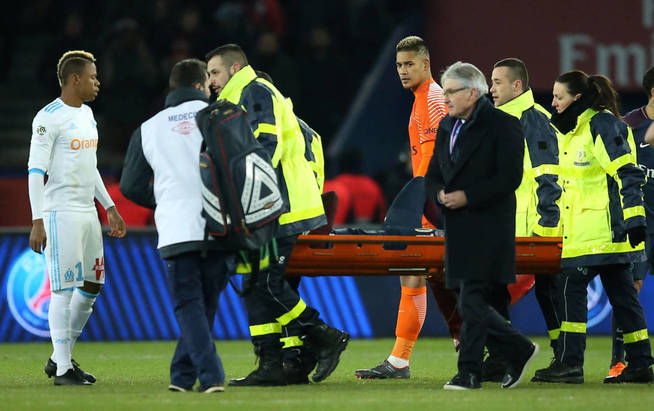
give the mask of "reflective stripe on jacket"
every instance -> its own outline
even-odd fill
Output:
[[[589,108],[578,117],[576,127],[560,138],[560,173],[563,189],[561,204],[563,235],[562,266],[584,266],[635,262],[644,260],[643,243],[633,249],[629,243],[626,231],[631,227],[646,226],[641,187],[644,183],[644,173],[636,164],[635,145],[631,129],[608,111],[600,112]]]
[[[285,98],[270,82],[257,77],[251,66],[246,66],[233,75],[219,95],[217,99],[225,99],[242,107],[248,114],[255,137],[268,151],[280,177],[281,189],[289,210],[279,218],[280,227],[277,237],[284,237],[308,231],[326,224],[321,195],[312,169],[305,157],[305,141],[296,117],[290,105]]]
[[[531,89],[497,108],[520,119],[525,135],[524,173],[521,184],[516,191],[516,236],[531,236],[535,234],[542,236],[560,236],[560,212],[558,203],[560,199],[562,190],[558,182],[558,144],[556,131],[549,122],[550,115],[543,107],[535,103]]]

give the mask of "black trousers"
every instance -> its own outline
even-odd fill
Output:
[[[284,277],[285,268],[298,236],[277,238],[278,256],[277,261],[271,261],[269,268],[258,273],[254,283],[244,298],[245,303],[248,313],[248,318],[252,340],[255,345],[280,345],[279,339],[281,335],[282,327],[290,326],[301,332],[309,328],[323,324],[319,317],[318,311],[308,306],[302,301],[296,291],[291,288]]]
[[[557,343],[560,330],[561,318],[561,313],[563,309],[562,298],[562,274],[554,275],[535,275],[535,288],[534,292],[544,318],[550,338],[550,346],[555,350]]]
[[[492,354],[507,361],[513,361],[517,358],[525,358],[531,347],[531,342],[523,335],[512,327],[505,317],[499,314],[497,310],[491,306],[490,302],[497,293],[497,287],[501,286],[478,280],[464,280],[460,282],[458,308],[463,321],[458,362],[459,373],[469,373],[481,375],[484,346],[487,345]]]
[[[651,350],[644,313],[633,284],[633,264],[614,264],[610,265],[583,267],[571,267],[563,269],[563,296],[564,308],[562,314],[561,331],[557,348],[556,357],[562,362],[569,365],[583,365],[586,340],[587,306],[587,286],[596,275],[600,275],[603,286],[613,307],[618,326],[623,330],[626,355],[626,359],[629,365],[639,368],[651,365],[654,361],[651,355]]]
[[[509,307],[510,309],[511,296],[509,292],[506,284],[493,284],[491,287],[491,292],[489,300],[489,304],[503,317],[508,321],[510,321],[510,314]]]

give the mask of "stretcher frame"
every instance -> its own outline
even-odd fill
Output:
[[[299,236],[286,269],[287,276],[369,276],[392,275],[420,275],[431,276],[444,274],[444,255],[445,237],[423,236],[357,235],[310,235]],[[517,274],[555,274],[560,272],[561,248],[561,238],[529,237],[516,237],[516,260]],[[399,247],[405,245],[404,249],[385,249],[384,244]],[[471,250],[470,258],[474,258],[474,250]]]

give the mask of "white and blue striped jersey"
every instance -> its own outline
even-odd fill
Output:
[[[84,104],[79,107],[68,106],[58,97],[38,112],[32,123],[32,133],[28,166],[28,173],[41,173],[48,176],[44,192],[43,211],[95,211],[94,196],[98,176],[96,152],[98,141],[97,125],[90,107]]]

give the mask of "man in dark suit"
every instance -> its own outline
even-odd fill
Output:
[[[516,387],[524,375],[527,365],[536,355],[538,347],[515,329],[489,304],[490,298],[497,290],[515,281],[515,191],[521,181],[523,170],[524,144],[521,124],[516,118],[496,109],[485,96],[488,92],[488,86],[482,72],[470,63],[455,62],[442,75],[443,94],[450,114],[443,119],[437,133],[435,149],[426,177],[427,194],[441,205],[445,221],[446,255],[446,287],[459,290],[459,312],[463,319],[457,374],[443,388],[450,390],[463,390],[479,388],[484,345],[510,364],[502,382],[502,388]]]

